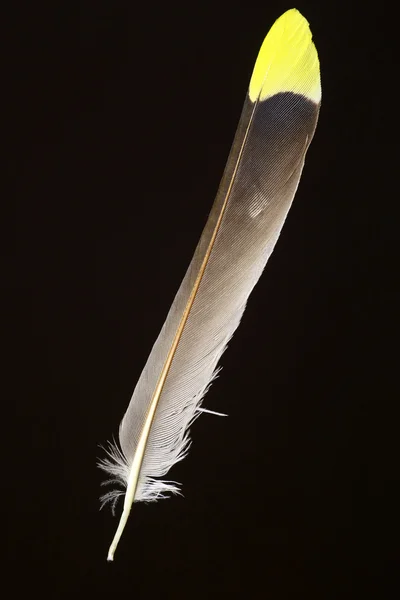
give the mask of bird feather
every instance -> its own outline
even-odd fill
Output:
[[[202,400],[217,372],[219,360],[240,321],[249,296],[260,276],[279,236],[297,188],[307,150],[313,136],[318,117],[321,95],[318,57],[307,22],[297,10],[293,9],[283,14],[275,23],[264,40],[256,62],[236,134],[217,196],[192,260],[137,384],[119,430],[119,444],[110,444],[107,457],[99,464],[107,473],[126,487],[124,506],[118,528],[109,550],[108,559],[112,559],[134,501],[153,501],[179,491],[179,484],[163,479],[172,467],[186,456],[189,446],[189,427],[201,412]],[[116,490],[103,496],[103,501],[115,501],[124,492]]]

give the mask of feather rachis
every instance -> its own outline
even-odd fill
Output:
[[[110,549],[108,559],[112,560],[115,549],[128,517],[137,491],[140,473],[148,439],[158,405],[173,359],[195,299],[213,249],[216,237],[220,228],[243,150],[252,121],[257,103],[255,104],[242,144],[229,187],[224,200],[207,249],[184,311],[153,394],[143,428],[138,441],[133,462],[129,470],[123,513],[120,521],[124,524],[118,529]],[[174,447],[173,460],[165,466],[165,471],[181,460],[186,456],[189,442],[188,429],[197,415],[197,408],[208,389],[212,380],[219,360],[226,347],[226,342],[215,358],[215,365],[212,370],[211,377],[203,388],[193,397],[192,401],[186,408],[187,417],[182,428],[183,435],[178,439]],[[157,489],[157,482],[167,491],[176,493],[180,489],[173,485],[169,485],[161,481],[155,481],[153,486]],[[117,472],[122,473],[125,480],[126,474],[125,468],[121,471],[121,461],[124,456],[117,452],[119,464]]]

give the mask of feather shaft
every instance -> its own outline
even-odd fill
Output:
[[[152,398],[148,413],[139,440],[136,452],[130,473],[125,497],[124,506],[119,525],[109,550],[108,556],[108,560],[112,562],[115,551],[128,519],[136,491],[140,472],[148,438],[160,397],[175,353],[181,337],[200,284],[219,230],[232,187],[251,123],[257,103],[255,103],[240,150],[232,178],[208,247],[188,301],[168,355]]]

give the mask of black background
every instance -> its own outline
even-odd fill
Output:
[[[96,467],[99,445],[116,434],[134,386],[190,260],[215,195],[233,137],[259,46],[273,21],[291,5],[283,2],[244,3],[158,3],[97,2],[16,3],[3,16],[4,38],[3,64],[4,178],[12,181],[12,192],[3,196],[4,227],[1,275],[3,363],[2,484],[2,567],[11,587],[4,597],[83,598],[222,598],[330,598],[397,597],[399,546],[397,339],[393,315],[398,281],[394,259],[398,192],[397,173],[398,69],[394,56],[397,39],[389,24],[396,17],[382,2],[371,8],[360,2],[297,2],[297,7],[310,22],[321,63],[323,98],[320,120],[295,201],[275,251],[250,300],[242,322],[221,362],[223,371],[206,398],[205,407],[230,414],[227,419],[204,415],[192,428],[193,445],[189,457],[170,473],[183,484],[184,497],[135,507],[112,565],[104,560],[117,523],[108,510],[98,511],[102,474]]]

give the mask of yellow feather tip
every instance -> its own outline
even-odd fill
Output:
[[[301,94],[318,104],[321,99],[321,92],[320,73],[318,56],[307,20],[295,8],[286,12],[274,23],[263,42],[256,61],[249,87],[249,96],[252,102],[265,99],[281,92],[291,92]]]

